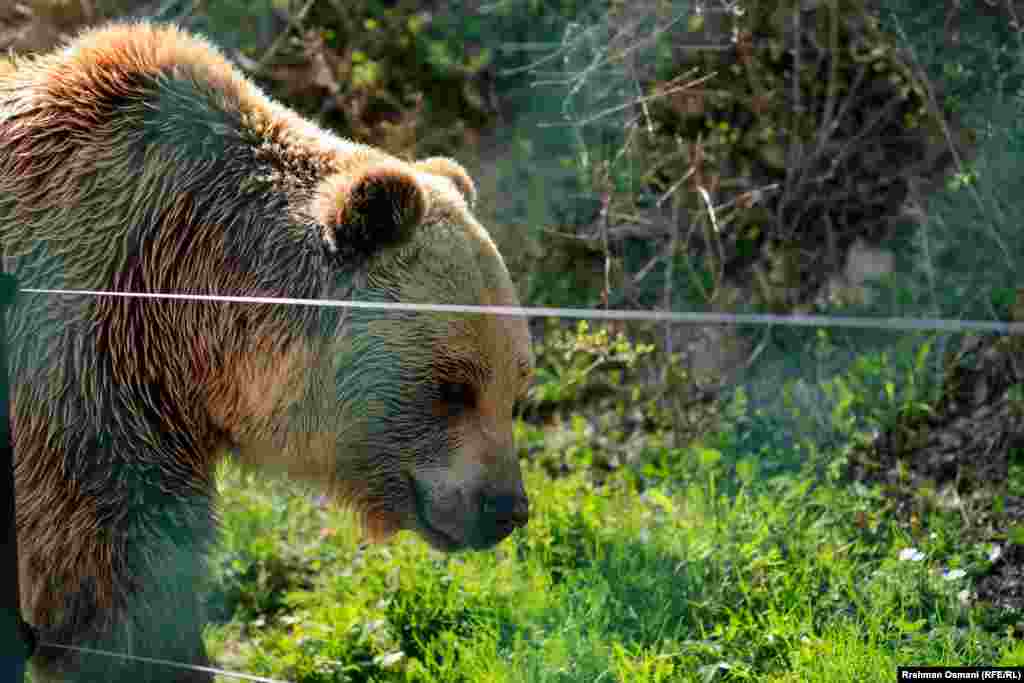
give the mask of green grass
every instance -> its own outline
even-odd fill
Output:
[[[526,473],[533,506],[532,523],[492,551],[444,557],[407,532],[388,545],[361,548],[349,515],[318,503],[312,494],[279,481],[268,482],[225,465],[221,475],[225,540],[214,562],[215,588],[210,599],[224,618],[207,633],[212,652],[226,668],[295,681],[707,681],[716,680],[821,681],[892,681],[898,664],[1024,664],[1024,645],[1006,637],[1000,616],[970,600],[971,577],[986,568],[988,548],[958,548],[955,517],[930,520],[931,535],[911,539],[887,515],[872,492],[794,475],[736,481],[735,471],[694,451],[674,491],[669,483],[640,495],[618,480],[596,489],[582,475],[553,480],[534,467]],[[919,550],[922,559],[900,559],[907,548]],[[951,579],[945,573],[955,567],[967,575]],[[731,479],[729,495],[719,483]]]

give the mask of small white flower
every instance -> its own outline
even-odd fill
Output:
[[[961,569],[953,569],[955,570],[950,570],[943,573],[943,579],[947,581],[954,581],[964,577],[968,573]]]
[[[384,668],[391,668],[398,664],[405,656],[404,652],[400,651],[396,651],[375,657],[374,663]]]
[[[1001,557],[1002,553],[1002,547],[998,544],[993,544],[992,548],[989,554],[988,561],[994,563]]]
[[[900,551],[899,558],[902,561],[922,561],[925,557],[924,553],[921,552],[915,548],[905,548]]]
[[[967,606],[970,602],[971,592],[967,589],[962,589],[958,594],[958,599],[961,604]]]

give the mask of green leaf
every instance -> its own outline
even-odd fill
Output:
[[[703,467],[708,468],[714,467],[722,458],[722,453],[717,449],[702,447],[698,447],[697,452],[698,460]]]
[[[671,498],[658,489],[652,488],[647,491],[648,498],[653,503],[664,509],[667,514],[675,514],[677,508]]]
[[[898,618],[896,622],[897,627],[904,633],[914,633],[919,631],[926,625],[927,620],[923,618],[913,621],[908,621],[902,618]]]
[[[756,458],[749,457],[741,460],[736,464],[736,473],[741,482],[746,485],[750,485],[756,477],[758,466],[758,462]]]

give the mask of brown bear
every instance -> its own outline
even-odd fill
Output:
[[[147,299],[102,296],[22,294],[9,324],[22,607],[43,641],[199,665],[206,663],[198,588],[216,528],[214,470],[219,452],[234,451],[241,462],[317,482],[354,507],[375,540],[408,528],[442,551],[492,546],[528,520],[528,503],[512,439],[513,404],[526,387],[532,367],[527,325],[520,317],[295,305]],[[18,61],[0,77],[0,236],[6,264],[22,287],[422,303],[517,305],[516,291],[496,246],[471,213],[475,188],[461,165],[439,157],[411,163],[332,135],[265,96],[207,42],[170,25],[122,22],[86,32],[56,53]],[[35,681],[210,681],[207,673],[44,646],[32,661]]]

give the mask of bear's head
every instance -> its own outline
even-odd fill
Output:
[[[331,483],[338,496],[361,512],[365,528],[373,539],[384,539],[400,529],[412,529],[441,551],[491,547],[528,520],[528,502],[513,440],[513,408],[527,388],[533,369],[528,328],[524,318],[504,315],[332,308],[321,340],[279,357],[279,366],[259,373],[266,381],[249,383],[251,412],[267,416],[268,424],[237,441],[243,459],[263,465],[281,463],[290,474]],[[327,298],[377,302],[518,306],[517,295],[505,265],[493,241],[471,213],[475,185],[460,165],[442,157],[411,163],[374,155],[366,164],[357,164],[320,182],[308,210],[330,274]]]

